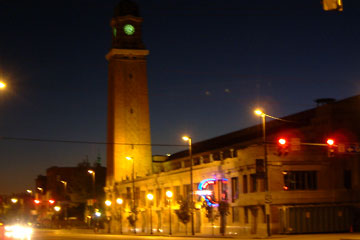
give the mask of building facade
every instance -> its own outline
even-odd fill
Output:
[[[309,110],[285,117],[286,122],[275,120],[267,121],[267,156],[269,191],[265,192],[264,161],[264,152],[261,125],[255,126],[204,141],[193,144],[193,175],[195,203],[194,218],[195,233],[219,234],[220,224],[220,217],[216,218],[213,224],[206,216],[206,210],[203,206],[206,197],[195,195],[201,190],[209,190],[214,204],[214,211],[217,212],[217,203],[222,200],[229,204],[229,213],[226,217],[226,234],[239,235],[267,235],[266,211],[269,211],[271,233],[338,232],[356,230],[358,218],[357,210],[360,198],[359,191],[360,187],[359,182],[360,172],[359,157],[360,147],[358,137],[360,132],[357,123],[360,119],[360,114],[354,112],[360,105],[360,95],[340,101],[325,104]],[[150,221],[154,232],[169,232],[169,201],[172,220],[172,233],[180,233],[190,232],[190,223],[186,226],[180,222],[175,212],[180,208],[181,200],[186,200],[190,195],[190,159],[187,151],[176,153],[169,157],[153,157],[153,175],[136,178],[134,182],[130,180],[119,181],[113,189],[107,189],[107,196],[115,203],[119,197],[123,200],[122,206],[114,204],[111,210],[114,216],[112,230],[119,233],[122,225],[122,231],[134,231],[127,220],[134,199],[138,208],[137,231],[150,233]],[[276,140],[280,137],[288,139],[288,145],[284,147],[278,145]],[[330,136],[337,143],[330,147],[325,143]],[[174,196],[169,200],[164,193],[170,189]],[[146,198],[147,193],[152,193],[155,198],[151,201]],[[204,189],[204,181],[208,186]],[[135,188],[135,196],[131,193]],[[269,210],[265,207],[269,203]]]
[[[195,234],[220,234],[220,229],[226,226],[224,233],[230,235],[262,235],[280,233],[341,232],[357,228],[360,181],[359,158],[360,114],[355,110],[360,109],[360,95],[337,102],[331,99],[318,100],[315,108],[284,117],[283,121],[266,119],[266,138],[263,142],[262,124],[193,144],[191,156],[188,151],[177,152],[169,157],[155,156],[151,160],[149,115],[146,70],[146,57],[148,53],[141,40],[141,21],[138,8],[133,2],[122,0],[116,8],[111,24],[113,31],[113,39],[112,48],[107,56],[109,63],[108,162],[107,182],[105,190],[107,198],[111,202],[106,211],[109,221],[110,232],[119,233],[134,231],[148,233],[190,233],[193,225]],[[195,203],[190,210],[184,207],[191,197]],[[276,140],[281,137],[287,140],[287,144],[279,146]],[[335,138],[335,144],[331,146],[326,145],[326,138]],[[193,211],[194,221],[190,221],[186,214]],[[172,198],[166,195],[167,190],[173,192]],[[191,192],[191,181],[196,191]],[[146,198],[150,192],[154,198]],[[213,210],[213,215],[209,214],[209,208]]]

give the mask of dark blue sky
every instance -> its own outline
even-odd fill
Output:
[[[150,51],[148,62],[148,72],[152,143],[182,144],[181,137],[184,133],[191,135],[194,142],[217,136],[259,123],[259,119],[252,114],[255,106],[263,106],[269,114],[279,117],[314,107],[313,99],[325,97],[340,99],[360,94],[360,30],[360,2],[344,0],[344,13],[323,12],[319,0],[290,1],[286,0],[231,0],[227,1],[203,0],[138,0],[141,14],[144,18],[143,29],[144,42]],[[110,22],[114,7],[119,0],[77,0],[51,1],[0,0],[0,76],[7,81],[9,88],[0,94],[0,136],[26,138],[106,142],[107,88],[107,63],[104,57],[110,48],[111,36]],[[91,162],[100,154],[105,165],[106,154],[104,145],[94,144],[56,143],[1,140],[0,145],[0,193],[20,192],[33,187],[36,176],[45,173],[45,169],[52,166],[74,166],[88,155]],[[157,148],[152,149],[154,154],[163,154],[180,150],[185,148]]]

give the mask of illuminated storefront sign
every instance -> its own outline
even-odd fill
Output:
[[[223,184],[227,184],[227,182],[228,180],[224,178],[218,179],[212,178],[210,179],[206,179],[200,182],[198,186],[198,190],[195,193],[200,196],[206,201],[209,206],[213,206],[214,207],[218,206],[218,201],[215,197],[214,186],[217,182],[221,182]],[[223,198],[224,192],[222,188],[221,191],[221,198]],[[219,192],[220,194],[220,189]]]

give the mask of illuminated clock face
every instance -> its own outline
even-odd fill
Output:
[[[133,25],[129,24],[125,24],[127,25],[124,25],[123,29],[125,33],[125,34],[129,35],[133,35],[135,33],[135,29]]]

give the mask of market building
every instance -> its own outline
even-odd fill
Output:
[[[141,41],[141,18],[136,4],[131,1],[122,0],[116,8],[111,24],[113,31],[113,39],[112,48],[107,56],[109,63],[109,98],[108,131],[108,147],[106,196],[109,202],[106,214],[111,224],[109,231],[119,233],[134,231],[148,233],[170,233],[218,234],[224,229],[224,234],[235,235],[262,235],[278,233],[342,232],[356,230],[359,219],[358,213],[360,173],[359,159],[360,113],[355,110],[360,109],[360,95],[339,101],[332,99],[318,99],[314,108],[277,119],[262,113],[264,123],[190,145],[191,151],[182,151],[169,156],[151,156],[150,128],[146,70],[146,57],[148,53]],[[194,206],[190,219],[180,217],[184,204],[193,202]],[[210,219],[206,205],[215,212],[213,216],[218,215],[220,206],[225,206],[229,213]],[[328,144],[327,139],[335,140],[333,144]],[[280,138],[286,141],[282,144],[277,143]],[[173,195],[166,195],[166,191],[171,191]],[[147,197],[150,192],[154,198]]]

